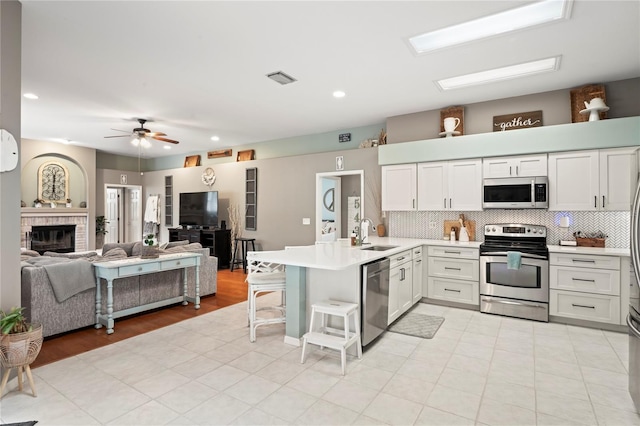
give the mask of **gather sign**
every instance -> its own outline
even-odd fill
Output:
[[[493,117],[493,131],[503,131],[542,126],[542,110],[535,111],[502,115]]]

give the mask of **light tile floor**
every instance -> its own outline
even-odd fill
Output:
[[[245,304],[242,303],[33,370],[39,397],[17,392],[15,379],[10,386],[11,392],[0,401],[0,423],[37,420],[39,425],[202,425],[219,424],[260,425],[265,424],[374,425],[378,424],[475,425],[640,425],[640,420],[627,390],[628,342],[625,334],[550,323],[540,323],[488,315],[472,311],[422,304],[415,307],[418,311],[447,318],[433,339],[427,340],[387,332],[360,359],[349,357],[346,376],[340,376],[340,359],[336,352],[312,350],[304,364],[300,364],[300,349],[283,343],[284,325],[260,326],[256,343],[249,343]]]

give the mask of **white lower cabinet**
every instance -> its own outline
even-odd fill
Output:
[[[479,306],[479,252],[477,248],[429,246],[427,251],[428,255],[427,274],[427,298]]]
[[[407,250],[395,255],[391,257],[389,285],[388,312],[388,326],[392,323],[412,306],[412,299],[413,291],[412,250]]]
[[[620,325],[624,323],[621,313],[622,300],[628,301],[628,294],[621,294],[621,277],[620,272],[621,264],[620,257],[583,254],[550,253],[550,315],[561,317]]]
[[[413,274],[412,287],[413,287],[412,302],[414,304],[420,302],[423,296],[423,279],[424,275],[423,248],[422,246],[412,249]]]

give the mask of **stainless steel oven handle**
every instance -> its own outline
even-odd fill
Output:
[[[546,309],[546,306],[536,304],[528,303],[521,303],[513,301],[499,300],[492,299],[482,298],[482,301],[489,303],[505,304],[510,305],[520,305],[530,307],[541,308]]]
[[[529,258],[547,260],[547,256],[544,256],[532,254],[528,254],[522,253],[521,256],[523,258]],[[481,256],[507,256],[507,252],[488,252],[486,253],[481,253]]]
[[[637,338],[640,338],[640,330],[637,329],[633,324],[634,321],[631,318],[630,314],[628,314],[627,317],[626,321],[631,333]]]

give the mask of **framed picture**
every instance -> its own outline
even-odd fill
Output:
[[[340,171],[344,170],[344,160],[343,156],[337,156],[336,159],[336,171]]]
[[[43,163],[38,170],[38,198],[47,202],[64,202],[69,196],[69,173],[65,165],[54,161],[49,161]]]
[[[191,167],[200,166],[200,155],[193,155],[191,156],[187,156],[185,159],[184,166],[182,167]]]
[[[594,98],[601,98],[606,104],[606,99],[605,86],[602,84],[591,84],[570,91],[571,111],[571,119],[572,123],[589,121],[589,114],[580,114],[580,111],[585,109],[585,101],[589,102]],[[600,111],[600,119],[606,119],[607,115],[606,111]]]
[[[207,158],[209,159],[214,158],[227,157],[232,155],[232,149],[225,149],[223,150],[211,151],[207,153]]]

